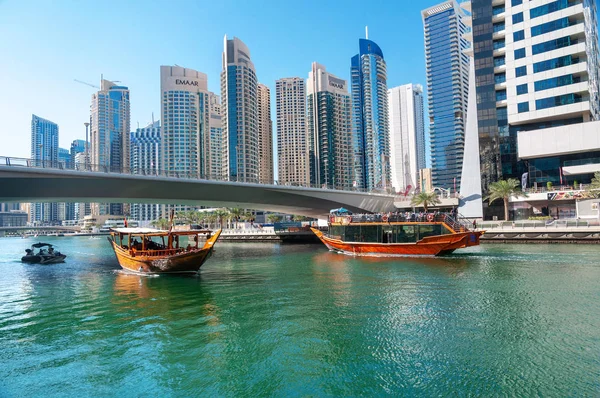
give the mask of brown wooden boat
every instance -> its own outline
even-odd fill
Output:
[[[323,243],[331,250],[354,256],[396,257],[405,256],[438,256],[452,253],[456,249],[479,245],[479,240],[484,231],[476,231],[470,230],[466,222],[458,222],[451,215],[442,213],[407,217],[403,215],[389,214],[352,215],[348,213],[330,215],[328,232],[326,234],[317,229],[311,229]]]
[[[220,229],[214,232],[209,230],[168,231],[143,228],[116,228],[111,230],[108,239],[111,244],[117,259],[123,269],[137,273],[196,273],[211,254],[215,244],[221,233]],[[202,236],[206,234],[206,241],[201,245]]]

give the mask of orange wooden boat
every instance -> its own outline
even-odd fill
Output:
[[[357,215],[345,214],[347,215],[331,214],[329,222],[329,229],[327,234],[317,229],[311,228],[316,235],[330,250],[354,256],[394,257],[407,256],[438,256],[452,253],[456,249],[479,245],[480,238],[484,231],[473,231],[468,228],[466,223],[461,224],[447,214],[426,214],[420,217],[415,215],[409,218],[399,215],[385,214]]]
[[[166,231],[144,228],[116,228],[111,230],[109,240],[119,263],[123,269],[137,273],[196,273],[211,254],[215,244],[221,233],[220,229],[215,232],[208,230]],[[199,245],[202,235],[206,235],[206,240],[203,245]]]

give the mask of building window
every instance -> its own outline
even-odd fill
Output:
[[[568,74],[570,75],[566,75],[548,79],[537,81],[534,83],[534,87],[535,91],[541,91],[554,88],[572,84],[580,82],[580,78],[574,78],[572,74]]]
[[[576,64],[580,61],[578,57],[574,57],[569,55],[548,60],[539,62],[533,64],[534,73],[537,73],[574,64]]]
[[[493,7],[492,12],[494,16],[498,15],[505,12],[505,7],[504,5],[501,5]]]
[[[512,0],[511,2],[511,6],[514,7],[518,5],[521,5],[523,0]]]
[[[495,84],[498,84],[503,83],[506,81],[506,77],[505,73],[501,73],[499,74],[495,74],[494,76]]]
[[[531,19],[551,13],[568,7],[571,5],[575,5],[581,2],[572,2],[570,5],[568,0],[559,0],[548,4],[533,8],[530,11],[530,17]]]
[[[581,102],[583,97],[579,94],[567,94],[564,95],[536,100],[536,109],[540,110],[541,109],[545,109],[565,105]]]
[[[535,45],[532,46],[532,55],[540,54],[541,53],[546,52],[565,47],[578,43],[577,39],[572,39],[568,36],[552,40]]]
[[[527,72],[526,66],[520,66],[522,67],[518,67],[515,69],[516,73],[516,77],[526,76]]]
[[[531,35],[532,37],[547,33],[564,28],[569,26],[569,22],[568,17],[565,17],[560,19],[534,26],[531,29]]]
[[[523,102],[518,104],[518,113],[528,112],[529,110],[529,102]]]
[[[496,91],[496,101],[502,101],[507,99],[507,96],[506,89],[504,89],[502,90]]]
[[[515,42],[519,41],[524,40],[524,30],[520,30],[513,33],[513,41]]]
[[[493,41],[493,49],[496,50],[500,49],[505,47],[505,40],[503,39],[499,40],[497,40]]]
[[[528,93],[528,88],[527,84],[520,84],[522,85],[517,85],[516,89],[517,95],[520,95]]]
[[[494,67],[497,67],[505,65],[505,57],[503,56],[501,57],[495,57],[494,60]]]
[[[504,31],[505,29],[505,23],[503,22],[499,22],[501,23],[494,23],[493,26],[493,33],[498,33],[496,32]]]
[[[526,54],[525,48],[521,48],[514,51],[514,58],[517,59],[525,58]]]
[[[512,17],[512,21],[513,25],[518,23],[523,22],[523,12],[519,12],[519,13],[513,15]]]

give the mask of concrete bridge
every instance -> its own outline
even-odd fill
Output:
[[[0,156],[0,202],[67,202],[118,203],[151,203],[217,207],[236,207],[303,215],[316,218],[326,218],[330,209],[342,206],[354,212],[386,212],[395,210],[394,195],[327,189],[208,180],[160,175],[144,175],[89,168],[94,171],[63,169],[58,165],[42,165],[38,162],[26,159],[17,159]]]

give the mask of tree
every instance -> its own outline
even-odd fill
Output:
[[[224,209],[217,209],[215,212],[215,214],[219,222],[220,229],[221,228],[223,228],[223,220],[229,216],[230,214],[228,210]]]
[[[158,220],[155,220],[151,222],[152,225],[157,228],[162,230],[166,230],[167,229],[169,225],[169,221],[167,219],[163,218],[159,218]]]
[[[527,197],[527,194],[521,190],[519,180],[511,178],[507,180],[502,180],[489,184],[489,194],[483,200],[489,200],[489,205],[493,202],[498,199],[503,199],[504,203],[504,209],[505,221],[508,221],[509,217],[508,206],[510,196],[519,197]]]
[[[593,177],[589,186],[589,191],[592,196],[596,198],[600,196],[600,172],[595,172],[594,177]]]
[[[267,215],[267,220],[272,223],[277,222],[279,222],[281,220],[281,216],[280,216],[276,214],[271,214]]]
[[[423,191],[413,195],[411,202],[411,205],[416,206],[422,206],[425,212],[429,211],[428,210],[428,206],[437,204],[441,203],[441,202],[438,196],[435,192],[427,192]]]
[[[243,216],[244,212],[242,209],[238,208],[232,208],[228,209],[229,213],[235,222],[235,229],[239,228],[238,227],[238,223]]]

